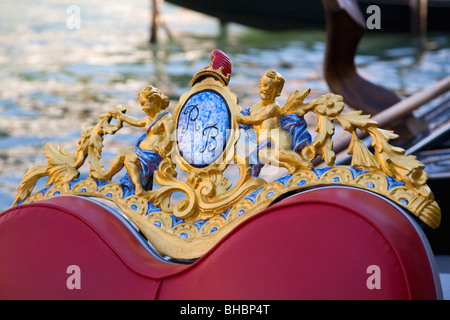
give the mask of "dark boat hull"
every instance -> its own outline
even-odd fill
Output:
[[[176,0],[170,0],[168,2],[196,11],[215,17],[224,22],[232,22],[264,30],[290,30],[311,27],[324,27],[325,19],[323,15],[323,9],[321,1],[315,0],[292,1],[288,0],[273,1],[269,0],[251,1],[234,0],[220,1]]]
[[[276,1],[262,0],[257,2],[249,0],[210,1],[206,2],[198,0],[169,0],[168,2],[218,18],[224,22],[232,22],[255,28],[272,31],[291,30],[309,28],[325,28],[325,22],[322,1],[314,0],[304,0],[300,1],[282,0]],[[358,1],[361,11],[366,19],[372,14],[367,12],[367,7],[373,4],[379,6],[381,14],[381,29],[373,29],[374,32],[409,32],[411,28],[411,15],[409,6],[405,4],[393,4],[394,0],[390,2],[380,0],[376,1]],[[447,20],[450,15],[450,1],[440,0],[442,1],[429,1],[427,30],[450,30],[450,25]]]

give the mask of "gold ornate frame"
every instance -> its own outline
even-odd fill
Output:
[[[214,69],[212,62],[209,67],[201,70],[194,76],[191,89],[180,97],[174,111],[175,123],[183,106],[192,95],[205,90],[213,90],[226,100],[231,116],[231,130],[223,155],[205,167],[199,168],[186,163],[176,146],[169,155],[162,155],[162,160],[153,175],[154,180],[161,188],[146,191],[143,195],[132,194],[125,197],[121,185],[115,181],[94,179],[93,172],[104,172],[101,157],[103,135],[115,133],[122,125],[119,120],[115,125],[110,123],[111,119],[125,108],[119,106],[109,113],[101,116],[97,125],[82,132],[76,152],[72,153],[49,143],[44,148],[49,164],[32,167],[22,180],[13,206],[25,204],[60,195],[74,195],[95,197],[111,201],[133,222],[158,251],[173,258],[184,259],[198,258],[204,254],[241,222],[265,209],[280,196],[306,188],[324,185],[350,186],[370,191],[386,197],[409,211],[431,228],[439,227],[441,216],[440,209],[426,183],[427,177],[423,165],[413,156],[404,156],[404,150],[389,144],[390,140],[398,137],[391,131],[380,129],[375,121],[360,112],[342,113],[344,105],[342,97],[332,94],[327,94],[308,102],[303,102],[310,90],[292,93],[283,109],[283,114],[292,113],[302,118],[308,112],[316,113],[317,121],[315,138],[301,150],[301,157],[311,165],[306,167],[298,167],[292,172],[272,182],[252,175],[249,159],[236,155],[235,147],[240,135],[237,119],[241,112],[237,96],[227,86],[229,77],[224,76],[222,68]],[[336,166],[332,137],[336,120],[352,137],[348,150],[352,157],[351,166]],[[239,177],[233,186],[223,173],[231,161],[239,166]],[[90,165],[90,177],[80,179],[78,169],[87,158]],[[358,137],[357,130],[364,132],[372,138],[373,153]],[[50,178],[45,189],[32,194],[36,181],[45,176]],[[319,155],[327,164],[322,168],[312,168],[311,163]],[[190,174],[184,183],[177,178],[177,168]],[[186,198],[175,201],[171,195],[180,191]]]
[[[215,169],[223,171],[234,158],[235,150],[235,146],[240,136],[239,126],[236,120],[236,115],[240,113],[241,109],[238,104],[238,100],[237,95],[230,90],[223,82],[218,81],[212,77],[208,77],[193,85],[190,91],[182,94],[179,101],[175,107],[174,111],[175,125],[176,129],[178,126],[178,120],[180,111],[190,97],[200,92],[207,90],[215,92],[224,98],[229,109],[231,127],[229,131],[230,135],[227,142],[222,156],[217,158],[215,162],[206,167],[214,166]],[[196,171],[197,172],[203,171],[205,168],[199,168],[191,165],[181,156],[177,147],[176,146],[174,156],[174,161],[179,165],[180,169],[186,172]],[[179,134],[176,131],[175,134]]]

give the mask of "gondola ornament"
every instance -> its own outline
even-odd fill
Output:
[[[134,223],[148,240],[161,254],[178,259],[192,259],[200,257],[240,223],[268,207],[281,196],[319,185],[344,185],[367,190],[383,196],[408,210],[425,224],[433,228],[439,227],[441,216],[440,210],[427,183],[427,175],[424,171],[424,165],[411,155],[404,155],[404,150],[388,143],[398,136],[391,131],[380,129],[375,121],[360,111],[343,114],[344,104],[342,96],[329,93],[305,103],[310,90],[293,91],[282,108],[275,99],[283,90],[284,78],[274,70],[264,73],[259,84],[261,101],[250,108],[242,109],[238,104],[238,97],[228,87],[231,74],[231,61],[221,50],[215,50],[211,55],[211,63],[193,76],[190,90],[181,96],[172,114],[166,110],[170,101],[161,91],[151,85],[138,92],[138,99],[146,116],[140,119],[128,116],[122,104],[102,115],[96,125],[83,131],[74,154],[49,142],[44,146],[48,164],[32,167],[22,179],[13,207],[61,195],[86,196],[110,200]],[[113,134],[120,130],[124,124],[144,128],[144,132],[133,147],[120,150],[107,171],[101,162],[104,135]],[[352,156],[351,166],[336,166],[333,148],[334,121],[352,136],[348,151]],[[288,169],[287,175],[273,181],[267,181],[259,176],[261,168],[268,164]],[[255,151],[243,157],[236,152],[236,146],[243,131],[256,143]],[[309,112],[315,113],[317,120],[314,140],[309,132],[304,117]],[[231,163],[239,167],[239,177],[233,183],[224,173]],[[359,130],[372,138],[373,152],[368,149],[358,135]],[[47,175],[48,181],[45,190],[32,193],[37,181]],[[81,179],[79,169],[87,159],[89,163],[89,176]],[[312,162],[319,155],[327,166],[314,169]],[[119,181],[112,181],[122,171],[124,167],[126,174]],[[187,173],[187,179],[179,179],[180,172]],[[158,187],[152,190],[152,180]]]

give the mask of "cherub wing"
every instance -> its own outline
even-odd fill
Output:
[[[310,109],[311,105],[310,103],[305,104],[303,101],[310,92],[310,88],[300,92],[297,90],[291,93],[285,105],[282,110],[281,125],[282,129],[288,132],[291,137],[291,148],[298,153],[306,146],[311,143],[312,138],[307,129],[307,123],[303,117],[306,112]]]
[[[285,105],[282,110],[282,115],[284,115],[294,113],[298,114],[302,116],[307,111],[305,107],[308,106],[309,108],[309,104],[304,104],[303,102],[306,97],[310,92],[309,88],[303,91],[299,91],[297,90],[291,93]]]

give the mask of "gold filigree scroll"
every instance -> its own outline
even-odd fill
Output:
[[[173,258],[188,259],[200,257],[241,222],[266,208],[281,195],[308,187],[324,185],[349,186],[367,190],[384,196],[408,210],[433,229],[439,226],[441,216],[439,207],[426,183],[427,177],[423,165],[413,156],[405,156],[403,150],[388,143],[397,137],[392,131],[380,129],[375,121],[360,111],[342,114],[345,105],[340,95],[326,94],[305,103],[310,90],[292,92],[282,108],[276,101],[283,88],[284,78],[275,71],[268,71],[260,80],[260,102],[243,111],[239,105],[237,97],[227,86],[230,79],[231,68],[226,56],[219,51],[215,51],[210,65],[194,75],[190,90],[181,96],[172,114],[165,110],[169,103],[167,96],[151,85],[139,92],[138,99],[146,116],[140,119],[127,116],[121,104],[101,117],[98,124],[82,132],[75,152],[71,153],[52,144],[47,144],[44,151],[49,163],[31,168],[21,182],[14,205],[29,203],[59,195],[81,195],[111,200],[134,223],[158,251]],[[145,132],[134,147],[121,150],[109,168],[105,170],[101,162],[102,143],[104,134],[113,134],[120,130],[124,122],[130,125],[144,128]],[[352,136],[347,152],[352,155],[351,166],[336,166],[332,139],[337,121]],[[235,149],[242,128],[255,131],[257,137],[256,164],[250,160],[250,156],[243,157],[236,154]],[[274,181],[267,181],[259,177],[257,169],[266,164],[285,167],[290,173]],[[317,134],[312,140],[303,118],[309,112],[315,113],[317,120],[315,128]],[[231,162],[239,168],[238,178],[232,182],[223,174]],[[45,176],[49,178],[46,189],[32,194],[36,181]],[[358,138],[358,129],[372,138],[373,152]],[[78,170],[87,158],[90,166],[89,178],[81,178]],[[313,168],[312,161],[319,155],[328,167]],[[120,172],[124,166],[126,174],[118,183],[111,178]],[[285,117],[292,120],[290,130],[286,129]],[[183,182],[179,177],[180,172],[188,173]],[[159,187],[152,189],[149,181],[153,181]],[[302,143],[298,147],[293,147],[298,140]]]
[[[77,149],[75,153],[68,152],[62,147],[57,146],[51,143],[47,143],[44,147],[45,151],[44,154],[48,159],[48,164],[34,166],[27,172],[19,186],[18,191],[13,206],[26,199],[32,192],[37,181],[41,178],[46,176],[48,177],[47,188],[53,184],[63,184],[78,178],[80,174],[78,170],[83,164],[87,157],[90,164],[91,172],[103,172],[103,166],[100,161],[101,157],[101,151],[103,147],[103,135],[108,134],[113,134],[122,127],[122,123],[119,118],[116,124],[111,124],[112,116],[112,112],[100,115],[100,121],[94,126],[83,131],[77,145]],[[120,104],[113,110],[124,112],[125,110]]]

